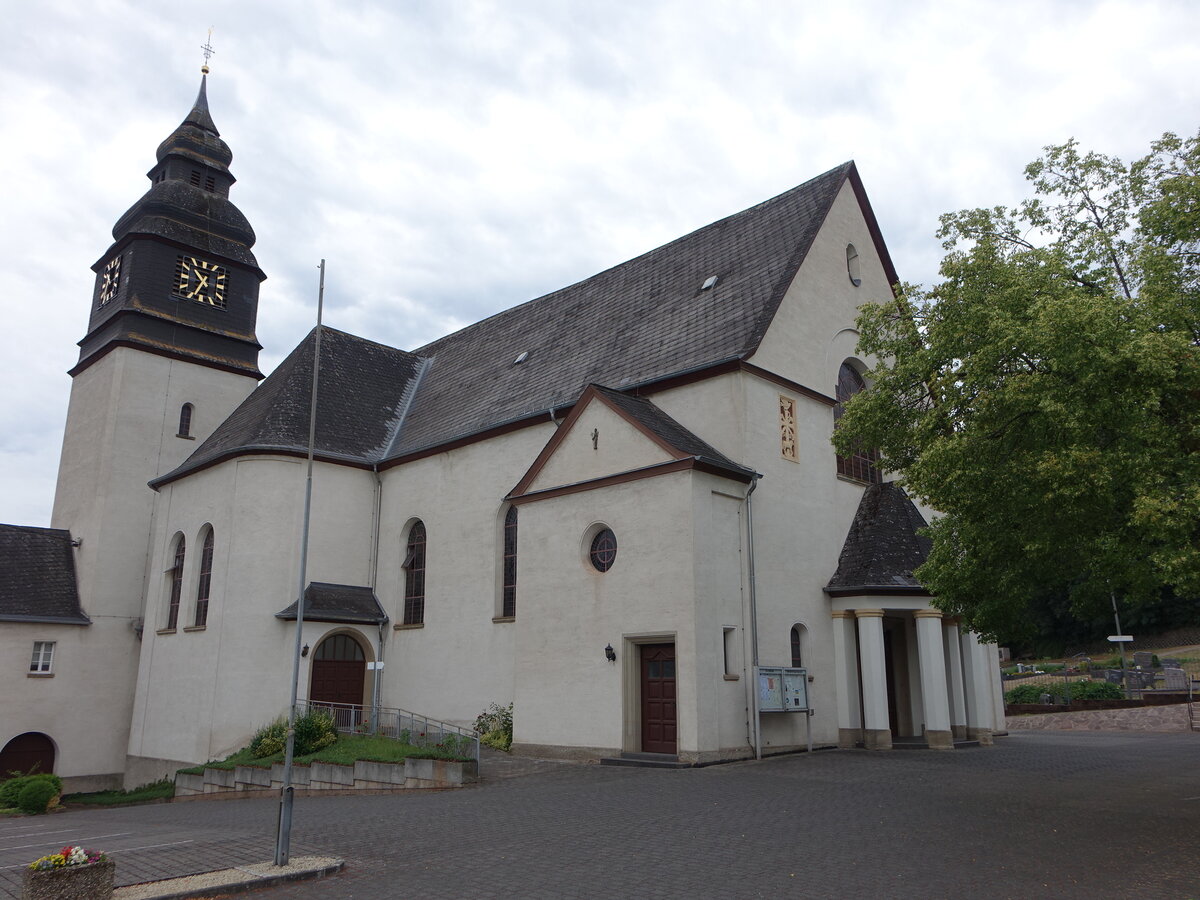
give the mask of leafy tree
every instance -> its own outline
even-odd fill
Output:
[[[1183,140],[1169,133],[1152,144],[1150,155],[1132,164],[1080,149],[1075,141],[1050,148],[1025,170],[1035,195],[1016,208],[977,209],[943,215],[939,235],[947,252],[935,287],[900,286],[895,302],[866,306],[859,317],[860,350],[882,361],[869,373],[873,388],[850,401],[833,439],[843,455],[857,446],[878,446],[884,464],[916,496],[940,513],[930,528],[934,549],[917,574],[946,612],[960,615],[983,634],[1018,636],[1031,630],[1030,602],[1036,597],[1066,597],[1073,614],[1084,620],[1102,614],[1114,594],[1133,611],[1164,596],[1200,597],[1200,134]]]

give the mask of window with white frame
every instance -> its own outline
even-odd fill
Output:
[[[44,674],[51,673],[54,652],[55,642],[45,641],[34,641],[29,673]]]

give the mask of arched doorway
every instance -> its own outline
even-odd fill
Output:
[[[311,702],[345,704],[359,706],[363,705],[366,667],[366,660],[362,646],[352,634],[340,633],[329,636],[319,644],[314,654],[311,673],[309,698]]]
[[[39,773],[50,773],[54,771],[55,753],[54,744],[47,735],[36,732],[28,732],[12,738],[0,752],[0,781],[7,778],[14,772],[25,774],[34,772]]]

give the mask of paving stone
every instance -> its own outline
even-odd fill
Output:
[[[673,772],[513,759],[507,769],[484,762],[481,785],[463,790],[297,799],[291,852],[344,857],[345,870],[324,880],[265,888],[244,896],[269,900],[321,898],[537,898],[704,897],[1075,898],[1136,896],[1148,900],[1200,897],[1200,735],[1031,731],[1000,738],[995,746],[942,753],[833,751]],[[30,859],[71,840],[106,849],[162,844],[159,849],[117,851],[118,882],[177,874],[177,868],[214,868],[271,858],[278,802],[253,799],[111,809],[0,821],[0,866]],[[19,896],[4,886],[20,882],[0,869],[0,897]],[[61,831],[23,838],[16,829],[37,826]]]

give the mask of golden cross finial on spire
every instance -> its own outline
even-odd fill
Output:
[[[215,52],[211,45],[211,37],[213,29],[211,26],[208,30],[208,36],[205,44],[201,48],[204,56],[205,62],[202,66],[201,70],[203,74],[207,75],[209,71],[208,61]]]

